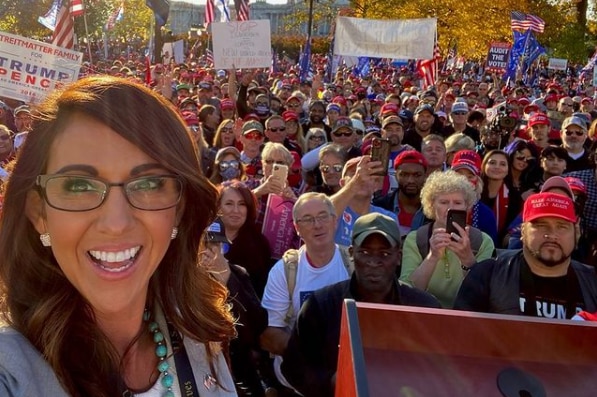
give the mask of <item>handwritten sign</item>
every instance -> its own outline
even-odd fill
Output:
[[[551,58],[549,58],[548,69],[558,70],[565,71],[567,70],[567,59]]]
[[[83,54],[81,53],[38,41],[0,31],[0,95],[30,103],[40,102],[48,93],[62,85],[76,81],[78,77]]]
[[[244,68],[255,68],[270,67],[272,60],[270,25],[270,20],[251,20],[245,21],[218,23],[212,23],[214,64],[214,68],[221,69]]]
[[[269,194],[267,202],[265,215],[262,230],[262,232],[269,242],[272,258],[277,259],[281,258],[286,250],[299,247],[299,240],[293,225],[292,211],[294,202],[274,194]]]
[[[508,67],[509,55],[510,50],[511,46],[509,43],[497,42],[492,42],[488,52],[487,59],[487,70],[498,73],[504,73]]]
[[[345,17],[337,17],[336,24],[334,51],[334,55],[357,56],[369,56],[378,58],[427,59],[432,59],[437,27],[437,18],[399,20],[379,20]]]

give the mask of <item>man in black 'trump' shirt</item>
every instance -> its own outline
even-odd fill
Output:
[[[454,309],[482,312],[509,314],[518,314],[555,319],[571,319],[579,310],[585,310],[591,313],[597,311],[597,279],[594,268],[572,260],[571,255],[580,234],[573,200],[563,194],[551,193],[538,193],[530,196],[524,204],[523,214],[522,237],[523,249],[475,264],[470,269],[463,267],[469,273],[463,281],[454,305]]]

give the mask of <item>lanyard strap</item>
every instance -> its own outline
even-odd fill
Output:
[[[169,323],[167,324],[173,350],[173,355],[176,367],[178,380],[182,395],[186,397],[199,397],[199,394],[192,367],[182,339],[178,331]]]

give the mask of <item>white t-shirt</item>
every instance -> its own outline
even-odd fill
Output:
[[[300,307],[313,292],[326,286],[348,279],[349,275],[343,262],[339,248],[336,246],[335,253],[331,261],[323,267],[317,268],[310,265],[306,257],[304,245],[299,250],[295,289],[293,290],[292,303],[294,310],[294,315],[290,322],[290,328],[294,326]],[[270,271],[262,300],[262,307],[268,311],[268,326],[284,328],[288,326],[285,321],[286,316],[289,306],[289,294],[283,260],[279,260]],[[281,374],[280,367],[282,360],[282,356],[275,356],[274,363],[274,370],[279,381],[287,387],[291,387]]]

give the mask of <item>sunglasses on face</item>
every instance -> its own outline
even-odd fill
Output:
[[[263,139],[263,135],[257,132],[249,132],[245,134],[244,133],[244,137],[247,139],[252,140],[259,140]]]
[[[584,135],[584,131],[580,130],[573,131],[567,130],[565,132],[566,136],[572,136],[573,134],[580,137]]]
[[[286,127],[274,127],[272,128],[268,128],[270,131],[275,132],[282,132],[286,130]]]
[[[263,162],[268,165],[274,165],[272,164],[281,165],[286,165],[286,162],[282,161],[278,161],[269,159],[264,159]]]
[[[535,158],[534,157],[516,156],[515,159],[522,162],[531,162],[535,160]]]
[[[313,135],[309,137],[309,140],[316,140],[321,141],[325,138],[323,136],[319,135]]]
[[[0,140],[4,141],[8,141],[12,138],[8,135],[2,135],[1,137],[0,135]]]
[[[333,135],[336,137],[340,137],[344,136],[345,137],[349,137],[353,135],[353,134],[352,130],[351,132],[333,132]]]
[[[228,168],[239,169],[240,164],[239,161],[235,160],[230,160],[228,161],[223,161],[219,163],[219,167],[221,171],[228,169]]]
[[[332,172],[339,173],[342,171],[343,167],[343,165],[339,164],[336,164],[332,165],[322,165],[320,166],[320,170],[324,173],[328,173]]]
[[[459,116],[465,115],[468,113],[466,112],[454,112],[451,114]]]

